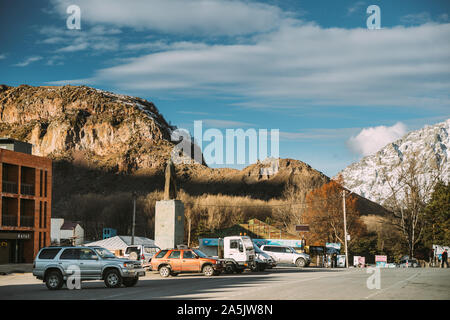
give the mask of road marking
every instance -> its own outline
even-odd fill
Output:
[[[404,280],[402,280],[386,288],[380,290],[364,298],[365,299],[369,299],[383,292],[396,286],[401,283],[406,282],[412,279],[420,274],[420,271],[417,272],[411,276]]]

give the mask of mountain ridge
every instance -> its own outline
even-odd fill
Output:
[[[389,187],[387,185],[387,180],[394,181],[398,181],[398,176],[397,171],[405,167],[410,158],[414,158],[418,163],[420,170],[418,177],[421,183],[428,183],[435,175],[439,174],[441,179],[445,182],[450,182],[450,118],[444,121],[433,125],[428,125],[418,130],[412,131],[406,134],[401,138],[387,145],[373,155],[366,156],[359,161],[350,165],[337,174],[335,178],[341,175],[344,181],[344,186],[350,190],[372,201],[382,204],[388,199],[391,194]]]

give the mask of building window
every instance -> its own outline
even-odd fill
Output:
[[[43,247],[47,246],[46,245],[46,232],[44,232],[43,235]]]
[[[47,228],[47,222],[46,224],[47,220],[47,202],[44,202],[44,216],[43,227],[46,228]]]
[[[40,170],[40,197],[42,197],[43,181],[43,172],[44,171]]]
[[[43,248],[42,247],[41,245],[42,241],[42,234],[43,233],[39,232],[39,249]]]
[[[40,201],[39,204],[39,228],[42,228],[42,201]]]
[[[47,197],[47,171],[45,171],[45,187],[44,185],[45,191],[45,197]]]

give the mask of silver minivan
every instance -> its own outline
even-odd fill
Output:
[[[311,260],[309,255],[304,253],[299,253],[292,248],[288,246],[274,245],[264,245],[260,247],[262,251],[270,255],[274,259],[277,264],[281,263],[288,264],[294,264],[298,267],[302,268],[307,266],[310,264]]]

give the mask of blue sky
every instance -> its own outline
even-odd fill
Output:
[[[330,176],[409,131],[447,119],[450,114],[450,1],[344,1],[322,1],[277,0],[263,1],[213,0],[141,0],[137,1],[99,0],[0,1],[0,23],[3,31],[0,35],[0,83],[17,86],[21,84],[38,85],[83,84],[114,92],[138,96],[154,102],[166,119],[181,128],[192,130],[194,120],[204,120],[204,128],[213,127],[222,130],[229,128],[280,129],[280,156],[299,159]],[[66,9],[73,3],[81,8],[81,30],[68,30]],[[367,30],[367,6],[377,4],[381,10],[381,30]]]

